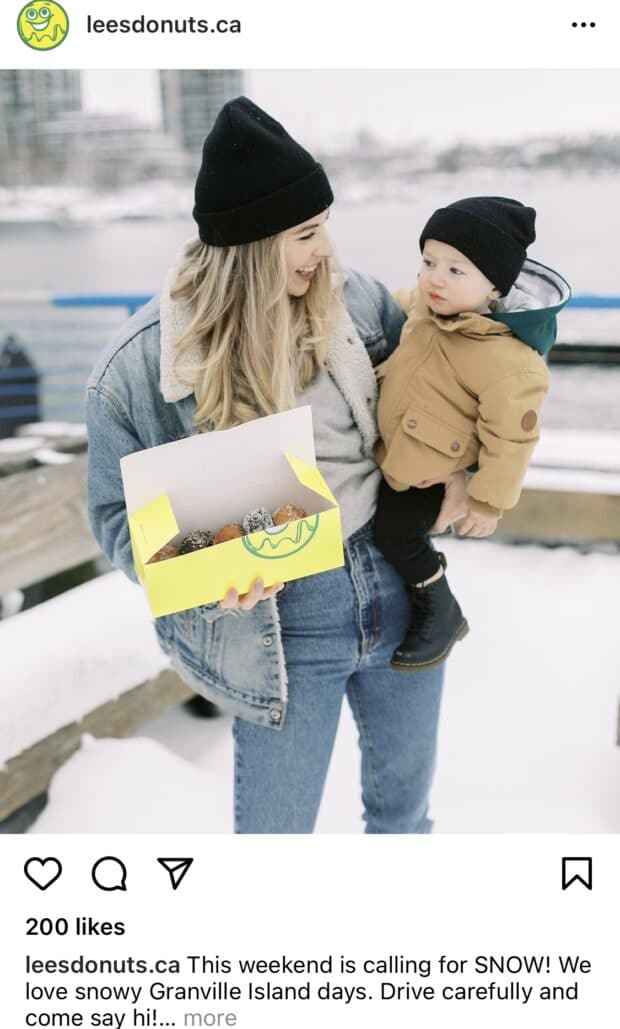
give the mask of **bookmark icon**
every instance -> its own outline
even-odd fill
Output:
[[[587,857],[562,857],[562,890],[565,890],[574,883],[579,883],[587,889],[592,891],[593,881],[593,858],[589,856]]]
[[[157,860],[166,870],[169,874],[173,890],[176,890],[182,881],[194,860],[193,858],[157,858]]]

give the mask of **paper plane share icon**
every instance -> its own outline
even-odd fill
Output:
[[[193,858],[158,858],[157,860],[166,870],[169,874],[173,890],[176,890],[182,881],[194,860]]]

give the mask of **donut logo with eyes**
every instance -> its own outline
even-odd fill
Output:
[[[253,556],[269,560],[285,558],[297,553],[310,543],[317,531],[319,523],[319,514],[311,516],[306,516],[299,520],[271,527],[266,528],[259,533],[254,533],[241,539],[242,544]]]
[[[24,43],[35,50],[49,50],[57,47],[65,40],[69,27],[68,15],[62,6],[54,0],[35,0],[27,4],[20,10],[17,21],[18,34]]]

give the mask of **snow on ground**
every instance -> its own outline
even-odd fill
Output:
[[[196,809],[196,798],[202,797],[211,784],[204,770],[188,762],[154,739],[146,738],[96,740],[85,734],[81,750],[58,771],[50,787],[48,805],[30,832],[107,832],[118,833],[151,832],[187,833],[215,831],[213,813],[207,809],[198,813]],[[221,824],[220,829],[227,832],[228,826]]]
[[[1,686],[0,695],[0,764],[63,726],[80,719],[91,710],[157,674],[168,665],[168,660],[159,650],[142,591],[120,572],[113,572],[76,588],[0,623]]]
[[[617,707],[620,696],[616,619],[619,558],[600,554],[583,555],[569,548],[512,547],[488,542],[446,540],[441,542],[449,558],[450,580],[470,621],[471,633],[455,650],[449,661],[440,732],[437,774],[431,808],[438,832],[620,832],[620,748],[615,745]],[[232,749],[229,718],[196,719],[182,707],[142,728],[138,739],[90,741],[57,773],[50,792],[50,802],[32,832],[227,832],[232,828]],[[322,832],[361,832],[357,740],[352,718],[344,709],[317,827]]]

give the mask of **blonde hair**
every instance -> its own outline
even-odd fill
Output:
[[[260,416],[294,408],[296,394],[311,382],[318,368],[324,367],[327,348],[341,302],[327,261],[321,261],[304,297],[289,297],[287,290],[287,271],[284,256],[284,234],[280,234],[249,244],[218,247],[206,245],[199,240],[190,243],[170,296],[189,305],[193,318],[184,335],[175,344],[174,372],[182,383],[193,388],[197,402],[192,421],[200,431],[228,428]],[[197,367],[188,355],[197,347],[202,357]]]

